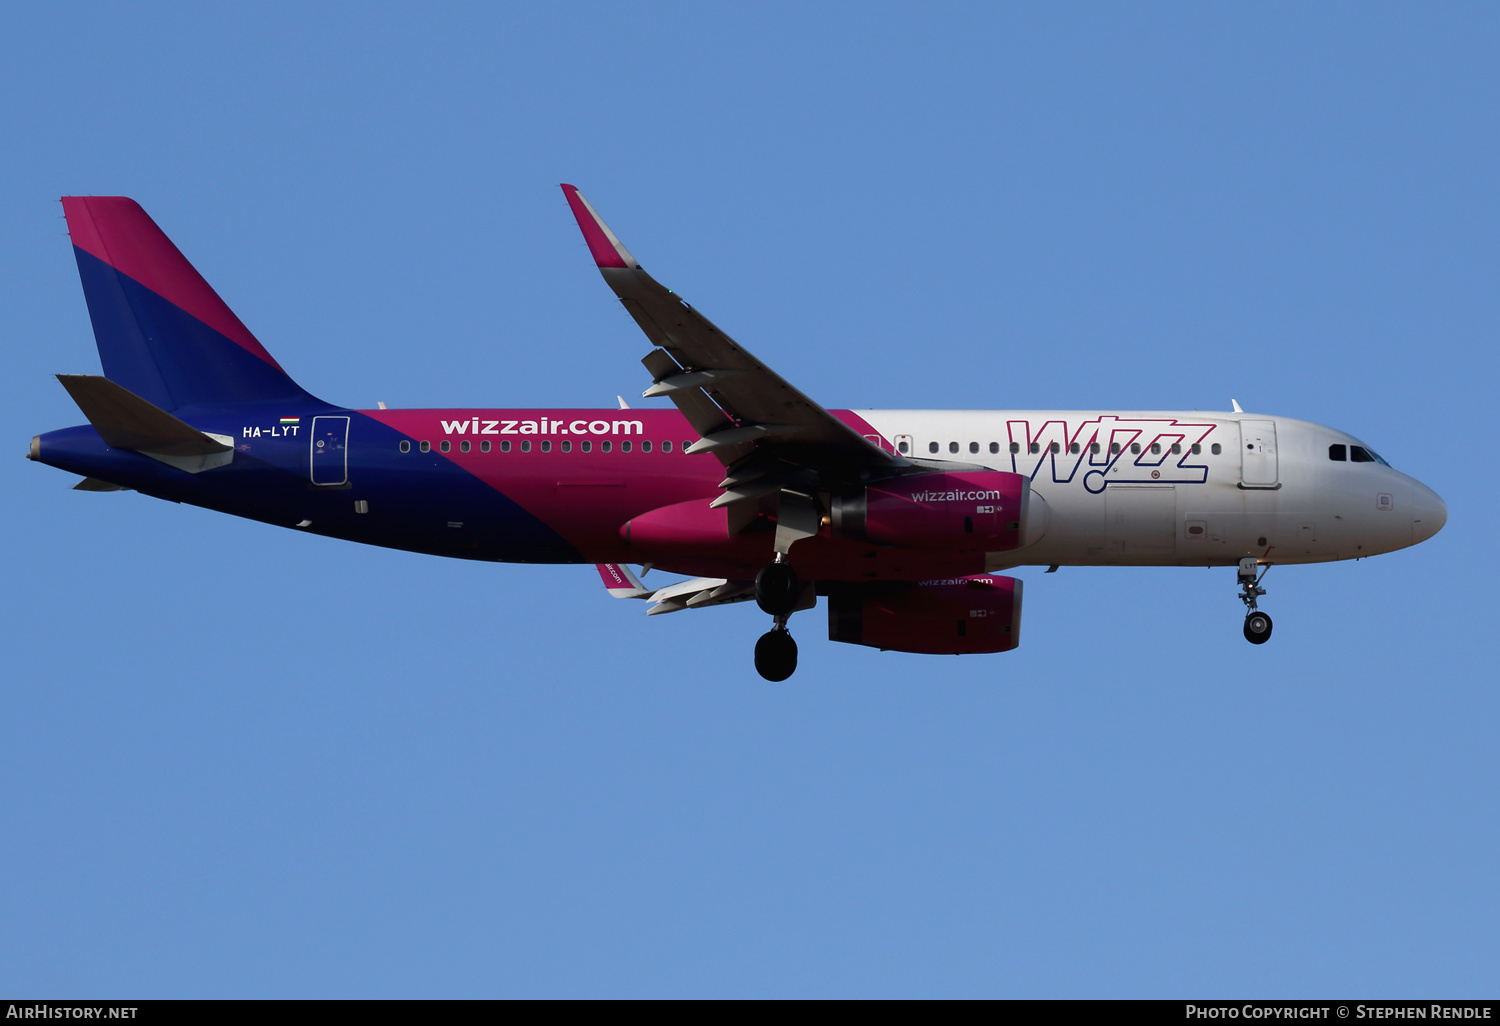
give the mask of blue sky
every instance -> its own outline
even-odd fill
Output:
[[[860,5],[253,5],[12,5],[0,12],[1,433],[15,455],[1,477],[0,993],[31,996],[1493,996],[1500,978],[1494,571],[1495,476],[1485,463],[1497,380],[1498,11],[1491,5]],[[20,459],[30,435],[82,419],[51,375],[99,368],[57,196],[122,193],[140,200],[287,370],[316,395],[350,405],[607,406],[642,389],[645,342],[593,270],[556,183],[577,183],[645,266],[825,406],[856,407],[1249,409],[1351,430],[1446,498],[1449,526],[1423,546],[1359,563],[1276,569],[1266,579],[1277,636],[1261,649],[1244,644],[1232,570],[1029,569],[1022,648],[1004,656],[951,659],[880,653],[824,641],[821,613],[793,619],[803,664],[790,683],[767,685],[749,666],[764,616],[744,606],[651,618],[604,595],[591,568],[478,565],[356,547],[126,494],[76,494],[71,476]]]

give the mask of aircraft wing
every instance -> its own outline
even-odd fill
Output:
[[[732,581],[720,578],[697,578],[680,582],[655,590],[645,588],[633,572],[626,566],[619,564],[595,564],[609,595],[618,598],[650,600],[653,604],[647,615],[679,611],[683,609],[745,601],[754,597],[754,584],[750,581]]]
[[[763,512],[773,513],[789,489],[804,497],[823,486],[828,477],[853,479],[861,471],[897,471],[911,462],[874,444],[783,379],[678,296],[649,276],[573,185],[561,186],[601,274],[656,348],[642,361],[654,380],[643,396],[671,398],[701,437],[688,451],[714,453],[730,472],[721,486],[726,490],[714,504],[730,506],[731,531],[747,525]],[[784,508],[781,520],[806,520],[806,516],[787,516]],[[791,506],[808,507],[793,497]]]

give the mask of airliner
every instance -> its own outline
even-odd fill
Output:
[[[598,409],[353,409],[321,401],[297,385],[137,203],[124,197],[66,197],[62,201],[104,374],[57,375],[89,423],[34,436],[29,458],[81,476],[79,491],[134,491],[314,534],[434,555],[499,562],[594,564],[609,595],[648,602],[651,615],[753,600],[772,622],[754,646],[754,665],[767,681],[786,680],[798,664],[789,619],[825,600],[829,640],[906,653],[1002,653],[1019,645],[1023,582],[999,572],[1023,566],[1234,566],[1248,642],[1267,642],[1273,619],[1258,607],[1270,566],[1358,559],[1407,547],[1432,537],[1446,522],[1446,506],[1434,491],[1388,464],[1366,441],[1318,423],[1242,411],[1053,411],[828,410],[801,392],[646,272],[576,188],[561,186],[597,270],[647,337],[643,398],[664,404]],[[651,569],[689,578],[654,589],[641,583]]]

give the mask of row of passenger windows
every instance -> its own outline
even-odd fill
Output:
[[[1062,443],[1053,441],[1047,449],[1052,454],[1060,454],[1063,450]],[[1164,447],[1159,443],[1153,443],[1147,447],[1152,455],[1161,455]],[[968,442],[968,453],[978,455],[981,451],[980,442]],[[1101,442],[1094,442],[1089,445],[1089,453],[1096,456],[1102,452]],[[1082,450],[1080,443],[1075,442],[1068,445],[1068,453],[1076,455],[1081,454]],[[990,442],[988,446],[989,454],[996,455],[1001,453],[1000,442]],[[948,443],[949,454],[960,454],[960,442],[953,441]],[[1180,454],[1184,451],[1182,443],[1173,443],[1168,447],[1171,454]],[[1033,442],[1027,447],[1030,454],[1042,453],[1041,443]],[[940,442],[932,441],[927,448],[930,454],[940,453]],[[1009,449],[1010,454],[1019,454],[1022,450],[1019,442],[1010,442]],[[1110,443],[1110,453],[1116,456],[1122,452],[1121,443]],[[1129,449],[1132,454],[1142,454],[1143,446],[1139,443],[1131,443]],[[1202,445],[1194,442],[1188,448],[1194,456],[1202,453]],[[1222,453],[1222,446],[1214,442],[1209,449],[1214,456]],[[899,445],[900,453],[908,453],[908,442],[902,441]]]
[[[1333,461],[1362,463],[1371,462],[1386,466],[1391,466],[1388,462],[1373,451],[1361,446],[1337,443],[1329,445],[1329,459]]]
[[[674,451],[674,444],[670,439],[659,442],[659,452],[670,453]],[[552,440],[544,439],[538,443],[540,453],[550,453],[553,448]],[[590,439],[578,442],[579,451],[585,453],[593,451],[593,443]],[[613,452],[613,443],[609,440],[601,440],[599,444],[599,452],[608,453]],[[619,452],[628,453],[633,452],[633,443],[627,439],[619,442]],[[528,438],[519,442],[519,452],[531,453],[533,444]],[[643,439],[639,444],[639,451],[643,453],[653,452],[653,442]],[[458,444],[459,453],[471,453],[472,443],[468,440],[461,440]],[[506,453],[512,452],[512,441],[502,439],[499,443],[499,452]],[[492,443],[488,439],[479,442],[479,452],[486,453],[492,452]],[[570,439],[559,442],[560,451],[566,453],[571,452],[574,446]],[[451,440],[443,440],[438,443],[439,452],[448,453],[452,448]],[[409,440],[401,440],[398,447],[401,453],[411,452],[412,445]],[[431,442],[424,440],[418,443],[418,450],[423,453],[431,451]],[[681,444],[680,451],[685,452],[692,443],[684,440]]]

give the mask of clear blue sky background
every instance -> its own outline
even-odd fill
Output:
[[[1500,10],[1488,4],[652,5],[7,5],[0,13],[0,433],[11,454],[0,477],[0,995],[434,996],[569,995],[1495,996],[1500,979],[1494,421],[1497,378]],[[1449,526],[1424,546],[1367,561],[1271,571],[1272,644],[1247,646],[1231,570],[1028,569],[1024,645],[1012,655],[955,659],[882,653],[826,642],[821,613],[794,618],[803,667],[788,684],[765,684],[749,665],[765,617],[747,606],[653,618],[602,593],[592,568],[479,565],[352,546],[128,494],[72,493],[73,477],[21,459],[30,435],[82,420],[51,374],[99,368],[57,196],[120,193],[139,199],[287,369],[315,394],[346,404],[607,406],[642,389],[645,341],[596,275],[559,190],[577,183],[644,264],[796,384],[830,407],[1250,409],[1349,429],[1448,500]]]

